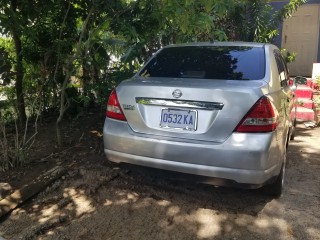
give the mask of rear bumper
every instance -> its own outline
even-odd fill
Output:
[[[263,185],[274,176],[274,172],[277,172],[277,166],[273,166],[272,168],[265,170],[251,170],[237,169],[217,167],[178,162],[171,161],[140,156],[123,153],[105,149],[105,153],[107,157],[110,161],[119,163],[123,162],[132,164],[137,165],[178,172],[198,175],[207,177],[218,178],[212,180],[212,184],[223,185],[236,185],[237,183],[242,184],[249,184],[248,188],[254,188],[254,185],[259,186]],[[234,181],[234,184],[230,183]]]
[[[233,133],[225,142],[217,144],[211,142],[195,141],[183,141],[183,139],[169,139],[157,137],[157,139],[150,138],[153,136],[139,136],[132,132],[125,122],[106,119],[104,127],[104,150],[106,155],[109,160],[118,163],[122,162],[149,167],[179,172],[214,178],[229,180],[240,184],[259,185],[263,185],[271,179],[279,174],[282,164],[281,147],[279,147],[274,133],[254,134]]]

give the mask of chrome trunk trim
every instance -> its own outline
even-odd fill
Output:
[[[136,103],[144,105],[151,105],[167,107],[177,107],[197,109],[206,110],[220,110],[222,109],[224,105],[223,103],[213,102],[196,101],[184,100],[176,100],[166,99],[152,98],[148,98],[136,97]]]

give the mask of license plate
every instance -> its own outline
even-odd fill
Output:
[[[183,130],[195,131],[197,126],[197,111],[193,110],[189,110],[171,109],[162,109],[160,125],[160,127],[166,128],[185,129]]]

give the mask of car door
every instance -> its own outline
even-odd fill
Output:
[[[280,114],[281,121],[282,135],[283,140],[286,141],[289,129],[291,125],[291,119],[290,115],[294,105],[294,94],[289,84],[289,73],[285,62],[282,56],[280,51],[278,49],[274,51],[274,54],[276,61],[278,69],[279,76],[278,81],[279,81],[281,90],[280,95],[281,101],[279,114]]]

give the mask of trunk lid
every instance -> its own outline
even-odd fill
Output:
[[[213,80],[193,78],[148,78],[136,76],[129,80],[122,82],[116,89],[118,98],[123,111],[130,127],[135,133],[153,135],[171,138],[178,138],[192,140],[208,141],[220,143],[227,139],[232,133],[244,116],[268,88],[268,84],[262,80]]]

